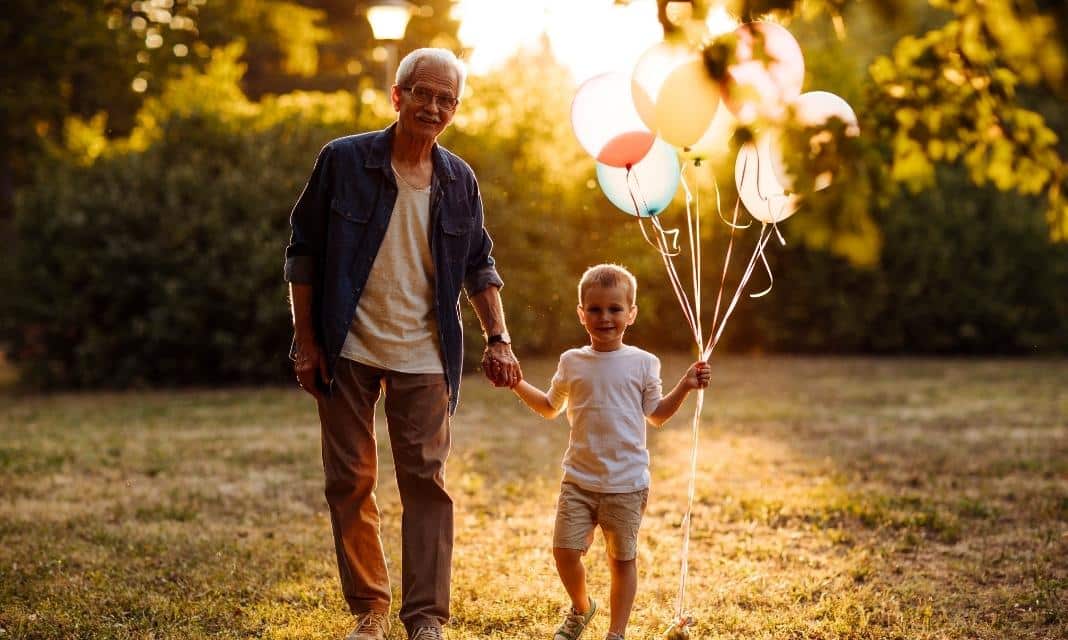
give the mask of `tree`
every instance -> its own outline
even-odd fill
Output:
[[[877,58],[870,67],[872,94],[867,101],[880,143],[884,142],[890,178],[915,193],[933,185],[939,166],[963,165],[975,186],[988,184],[1023,195],[1045,194],[1050,236],[1057,240],[1068,241],[1068,167],[1064,161],[1066,141],[1048,124],[1049,113],[1061,125],[1059,105],[1068,95],[1068,4],[1054,0],[929,0],[929,9],[944,17],[943,23],[918,36],[904,36],[889,55]],[[683,3],[658,0],[659,18],[669,37],[683,37],[685,12],[671,11],[672,5],[690,5],[692,14],[700,20],[713,5],[727,5],[743,18],[756,18],[773,11],[781,15],[829,16],[840,39],[845,37],[850,17],[866,10],[856,0],[740,0],[733,2],[699,0]],[[815,175],[828,164],[849,168],[865,165],[866,147],[848,144],[824,146],[819,153],[795,155],[799,175]],[[871,5],[887,20],[900,22],[917,7],[906,0],[879,0]],[[724,54],[732,49],[706,42],[705,52],[710,74],[720,80],[731,61]],[[811,133],[792,130],[793,149],[807,149]],[[851,175],[868,195],[886,198],[891,195],[864,188],[863,172]],[[856,203],[838,201],[833,203],[841,212],[857,209]],[[1046,102],[1046,114],[1037,106]]]

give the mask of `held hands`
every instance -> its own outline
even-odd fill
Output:
[[[484,373],[489,381],[496,387],[503,387],[512,388],[522,380],[522,372],[518,360],[513,353],[510,344],[499,342],[487,346],[484,352],[481,365]]]
[[[296,346],[296,351],[294,355],[294,369],[299,387],[310,394],[318,400],[323,399],[330,380],[328,373],[326,359],[323,354],[321,347],[314,341],[297,341]]]
[[[711,375],[711,368],[708,362],[700,360],[690,366],[682,380],[682,383],[688,390],[703,389],[709,386]]]

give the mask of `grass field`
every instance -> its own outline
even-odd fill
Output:
[[[730,358],[714,360],[714,383],[704,405],[687,604],[698,621],[692,637],[752,639],[853,638],[1068,638],[1068,361]],[[321,481],[317,419],[311,401],[293,389],[0,396],[0,638],[341,638],[351,627],[339,591]],[[568,440],[565,420],[546,422],[521,407],[517,398],[470,378],[456,419],[448,480],[457,507],[451,638],[549,639],[566,600],[552,569],[550,538],[561,455]],[[654,480],[640,544],[638,595],[627,638],[653,638],[674,613],[690,437],[687,406],[662,430],[650,432]],[[380,495],[388,555],[399,559],[399,507],[385,440]],[[608,580],[600,537],[588,557],[593,594],[606,603]],[[526,377],[544,386],[555,362],[526,361]],[[665,358],[665,378],[672,382],[685,367],[685,358]],[[603,639],[608,617],[600,615],[587,638]]]

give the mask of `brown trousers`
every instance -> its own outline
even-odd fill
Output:
[[[329,507],[343,593],[350,610],[355,614],[376,611],[388,613],[392,597],[380,533],[380,517],[375,496],[378,466],[374,421],[375,404],[385,390],[385,412],[402,508],[402,603],[399,616],[409,634],[421,626],[442,626],[448,621],[453,527],[453,502],[444,487],[445,463],[451,444],[447,386],[442,374],[408,374],[379,369],[342,358],[338,360],[332,394],[318,404],[322,433],[322,451],[325,480],[325,494]]]

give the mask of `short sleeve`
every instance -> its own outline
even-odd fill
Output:
[[[659,405],[662,398],[662,383],[660,375],[661,367],[659,359],[654,356],[650,355],[645,371],[642,383],[642,407],[644,415],[648,416],[654,412]]]
[[[550,404],[554,409],[559,410],[565,407],[568,401],[570,382],[569,384],[568,369],[566,365],[566,353],[560,357],[557,369],[550,383],[550,386],[547,392],[547,397]]]

